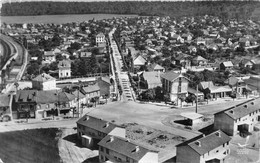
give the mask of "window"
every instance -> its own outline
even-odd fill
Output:
[[[102,146],[100,147],[100,151],[102,151],[103,153],[104,150]]]
[[[225,144],[223,144],[223,147],[225,147]]]
[[[106,149],[106,153],[109,154],[109,149]]]
[[[229,145],[229,142],[227,142],[227,145]]]
[[[130,158],[128,157],[126,157],[126,162],[130,162]]]
[[[218,153],[220,151],[218,150],[215,152]]]

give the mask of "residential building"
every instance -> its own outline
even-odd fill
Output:
[[[87,115],[85,115],[77,121],[77,133],[78,137],[81,141],[83,146],[85,146],[89,148],[97,148],[98,142],[108,135],[111,135],[120,137],[125,138],[126,133],[124,128],[121,128],[114,124],[104,120],[94,117]]]
[[[86,87],[84,87],[82,88],[82,92],[87,98],[87,103],[89,103],[93,101],[97,101],[99,99],[100,95],[100,86],[99,88],[98,84],[93,84],[95,85],[90,85]]]
[[[200,66],[205,65],[208,63],[208,60],[200,56],[197,56],[192,59],[192,64],[196,66]]]
[[[247,89],[252,95],[259,96],[260,92],[260,76],[250,76],[250,78],[248,79],[244,79],[244,81],[246,84],[247,85]]]
[[[145,88],[150,89],[150,88],[154,88],[158,86],[160,86],[161,88],[162,84],[160,74],[160,72],[153,71],[151,72],[143,72],[140,76],[141,80],[143,80],[145,84]]]
[[[32,80],[32,88],[38,90],[53,90],[57,89],[56,86],[56,79],[53,77],[45,73],[43,73],[39,75],[33,79]]]
[[[53,51],[44,51],[44,53],[43,58],[46,63],[51,63],[56,61],[55,54]]]
[[[250,68],[251,69],[254,65],[255,64],[254,61],[253,61],[249,59],[242,59],[239,64],[239,67],[246,68]]]
[[[233,68],[233,63],[230,61],[226,61],[221,63],[220,64],[220,70],[227,71],[225,70],[229,70]]]
[[[243,90],[247,88],[246,84],[242,78],[243,77],[237,77],[233,76],[229,78],[228,77],[227,81],[224,82],[229,85],[231,87],[232,91],[234,91],[241,95],[243,94]]]
[[[111,83],[110,82],[110,78],[108,77],[99,77],[97,80],[97,84],[100,89],[100,96],[108,96],[108,97],[110,96],[110,92],[112,92],[112,87],[113,87]]]
[[[252,99],[242,103],[221,111],[214,114],[214,129],[219,129],[231,136],[233,136],[241,132],[252,132],[254,128],[254,125],[259,122],[260,118],[260,99],[258,98],[256,99]]]
[[[99,147],[99,158],[100,162],[107,162],[105,161],[115,162],[144,163],[158,163],[158,151],[152,150],[145,147],[137,144],[133,142],[128,139],[126,139],[115,136],[114,136],[109,135],[105,137],[98,143]]]
[[[98,33],[100,34],[96,35],[96,43],[99,47],[100,46],[106,43],[105,35],[102,33]]]
[[[133,61],[134,68],[135,67],[139,67],[145,65],[147,61],[146,60],[143,56],[140,55],[136,57]]]
[[[170,71],[161,75],[162,85],[163,89],[170,95],[170,100],[175,103],[178,104],[178,99],[181,97],[186,97],[188,93],[188,86],[189,80],[181,74],[176,73],[172,71]]]
[[[66,78],[71,77],[71,61],[69,60],[61,60],[63,61],[59,61],[58,67],[59,69],[59,78]]]
[[[214,162],[223,163],[225,159],[225,157],[229,155],[230,154],[229,143],[231,139],[230,137],[220,130],[219,130],[207,135],[203,135],[203,134],[184,142],[176,146],[177,147],[176,162],[183,163],[205,163]]]
[[[64,114],[61,116],[71,116],[71,108],[75,107],[76,103],[75,96],[71,94],[54,90],[41,91],[35,90],[19,90],[15,96],[14,102],[14,106],[12,109],[12,114],[14,119],[29,118],[41,119],[44,118],[52,116],[59,116],[60,114]]]
[[[155,63],[151,64],[147,66],[148,71],[154,71],[161,72],[165,72],[165,68]]]
[[[200,82],[198,86],[199,90],[201,90],[203,92],[207,89],[209,89],[211,96],[211,97],[216,99],[219,98],[223,98],[230,94],[231,94],[232,90],[229,86],[215,86],[212,81],[203,81],[205,82]]]

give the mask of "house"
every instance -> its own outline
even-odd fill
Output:
[[[220,70],[227,71],[225,70],[229,70],[233,68],[233,63],[230,61],[226,61],[221,63],[220,64]]]
[[[61,60],[63,61],[59,61],[58,67],[59,71],[59,78],[66,78],[71,77],[71,61],[69,60]]]
[[[141,80],[143,80],[145,84],[145,88],[150,89],[150,88],[154,88],[158,86],[162,87],[160,86],[162,86],[160,75],[160,72],[152,71],[150,72],[143,72],[140,76]]]
[[[239,41],[238,41],[242,46],[246,47],[250,46],[250,40],[247,38],[239,38]]]
[[[2,95],[0,95],[0,122],[2,121],[6,122],[4,121],[8,121],[12,120],[12,118],[11,109],[13,96],[12,95],[8,95],[4,94]]]
[[[99,99],[100,95],[100,88],[97,83],[96,84],[87,86],[88,87],[84,87],[82,88],[82,92],[87,98],[87,103],[89,103],[93,101],[94,102],[95,100],[95,102]]]
[[[61,92],[56,90],[44,90],[46,91],[40,90],[19,90],[15,96],[14,103],[15,103],[12,112],[14,120],[15,119],[27,118],[31,118],[40,119],[52,116],[59,116],[61,113],[66,116],[71,116],[71,108],[75,107],[76,105],[75,98],[77,98],[73,95],[65,92]]]
[[[230,154],[229,143],[231,139],[230,137],[220,130],[219,130],[207,135],[203,135],[203,134],[189,140],[177,145],[176,148],[177,146],[176,162],[185,163],[203,163],[216,162],[223,163],[225,159],[225,157],[229,155]]]
[[[33,79],[32,80],[32,88],[38,90],[53,90],[57,89],[56,86],[56,79],[53,77],[45,73],[43,73],[39,75]]]
[[[55,54],[53,51],[44,51],[44,53],[43,58],[45,62],[50,63],[55,62],[56,61]]]
[[[198,66],[206,65],[208,62],[208,60],[200,56],[197,56],[192,59],[192,64]]]
[[[231,94],[232,90],[229,86],[215,86],[212,81],[202,81],[204,82],[200,82],[198,86],[199,90],[202,90],[200,91],[205,92],[206,89],[209,89],[211,96],[211,97],[216,99],[219,98],[223,98],[230,94]]]
[[[192,56],[182,53],[179,53],[181,54],[177,54],[179,55],[175,57],[175,60],[173,64],[178,65],[182,67],[187,68],[191,66],[191,60]]]
[[[102,46],[106,44],[106,42],[105,35],[102,33],[100,33],[96,35],[96,43],[98,46]]]
[[[253,61],[249,59],[245,59],[245,58],[241,60],[239,64],[239,67],[244,68],[248,68],[252,69],[252,68],[254,65],[255,64],[254,61]]]
[[[147,61],[146,60],[142,55],[140,55],[136,57],[133,61],[134,68],[135,67],[139,67],[145,65]]]
[[[165,68],[155,63],[151,64],[147,66],[148,71],[152,71],[161,72],[165,72]]]
[[[112,92],[112,84],[110,82],[110,78],[108,77],[99,77],[97,80],[97,84],[100,89],[100,94],[101,96],[105,96],[109,97],[111,92]]]
[[[190,87],[188,87],[188,94],[193,95],[196,97],[198,96],[198,101],[203,101],[204,99],[204,94],[200,91],[198,89],[198,91]]]
[[[258,96],[260,93],[260,76],[250,76],[250,78],[248,79],[244,79],[245,84],[246,82],[247,88],[246,88],[249,92],[250,90],[250,93],[256,96]]]
[[[170,71],[161,75],[162,85],[163,89],[168,93],[169,93],[170,99],[171,101],[176,103],[177,105],[179,104],[178,102],[180,97],[186,97],[188,93],[188,84],[189,80],[181,74],[175,73],[174,71]]]
[[[256,99],[252,99],[242,103],[221,111],[214,114],[214,129],[219,129],[231,136],[233,136],[237,134],[238,133],[246,131],[247,132],[252,132],[255,124],[259,122],[260,118],[260,99],[258,98]]]
[[[109,135],[105,137],[98,143],[99,147],[99,161],[102,162],[120,162],[139,163],[158,163],[158,151],[152,150],[140,145],[133,142],[128,139],[123,138]]]
[[[241,78],[243,77],[237,77],[233,76],[229,78],[228,77],[227,81],[224,82],[229,85],[234,93],[234,91],[236,92],[240,95],[242,95],[245,88],[246,89],[247,87],[245,81]]]
[[[96,148],[97,146],[99,141],[100,141],[108,135],[116,136],[120,137],[125,138],[126,134],[126,132],[124,128],[121,128],[114,124],[104,120],[94,117],[87,115],[85,115],[77,121],[77,133],[78,139],[80,139],[83,146],[85,146],[89,148]]]

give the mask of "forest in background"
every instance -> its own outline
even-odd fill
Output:
[[[70,14],[93,14],[97,13],[114,14],[137,14],[143,16],[168,16],[172,17],[193,16],[199,16],[207,14],[209,15],[218,16],[224,19],[234,18],[239,19],[245,19],[252,18],[259,19],[260,15],[260,2],[254,1],[219,1],[181,2],[148,2],[140,1],[136,2],[131,1],[117,2],[48,2],[39,2],[5,3],[2,5],[1,14],[3,16],[17,16],[40,15],[47,15]]]

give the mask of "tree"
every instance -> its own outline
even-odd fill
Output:
[[[233,100],[233,102],[236,97],[236,92],[234,90],[230,95],[230,96]]]
[[[193,94],[188,95],[185,99],[185,102],[188,103],[192,103],[192,107],[195,100],[196,100],[196,96]]]
[[[211,92],[209,88],[207,88],[203,90],[204,96],[206,100],[207,98],[207,103],[208,105],[208,100],[211,99]]]

